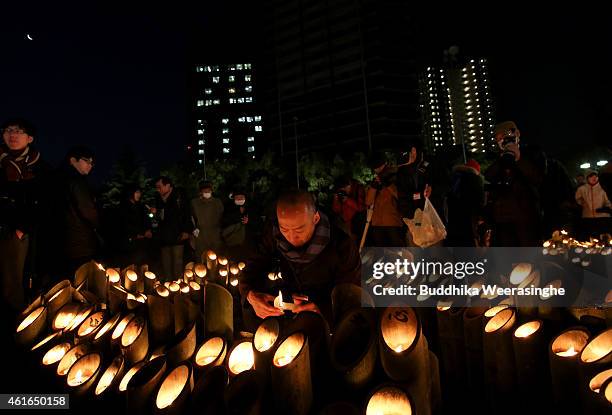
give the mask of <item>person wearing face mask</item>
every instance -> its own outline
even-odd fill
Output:
[[[251,224],[249,216],[249,207],[247,203],[247,196],[244,190],[239,188],[234,190],[230,202],[225,208],[222,220],[222,238],[226,248],[229,257],[238,259],[244,257],[246,248],[247,236],[250,232]]]
[[[579,187],[576,192],[575,197],[576,201],[582,209],[582,223],[581,232],[583,240],[587,240],[591,236],[599,239],[601,234],[612,233],[611,228],[610,219],[612,211],[612,205],[606,193],[600,184],[597,171],[592,170],[587,172],[586,177],[586,183]]]
[[[223,246],[221,236],[221,222],[224,210],[223,204],[221,200],[213,196],[213,186],[211,182],[205,181],[199,184],[200,197],[196,198],[191,201],[191,211],[193,220],[196,228],[194,232],[195,244],[196,258],[201,258],[209,249],[218,252]]]

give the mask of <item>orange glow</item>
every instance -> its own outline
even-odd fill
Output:
[[[187,366],[181,365],[173,370],[163,381],[156,397],[156,405],[158,409],[163,409],[171,405],[179,396],[186,386],[189,379],[189,370]]]
[[[381,331],[385,344],[391,349],[397,353],[407,350],[414,342],[417,336],[418,322],[414,310],[407,307],[388,307],[384,312],[381,321]]]
[[[200,348],[197,353],[195,360],[197,365],[201,367],[208,365],[220,358],[224,351],[225,347],[225,341],[220,337],[213,337],[205,342]]]
[[[520,338],[526,338],[528,337],[539,330],[541,326],[541,322],[539,321],[532,321],[522,325],[517,328],[514,334],[515,337]]]
[[[264,352],[270,349],[274,344],[278,338],[280,330],[279,324],[277,320],[273,319],[268,319],[261,323],[257,329],[255,333],[253,341],[255,349],[260,352]]]
[[[29,314],[21,323],[18,327],[17,330],[18,334],[20,332],[30,325],[42,314],[45,309],[45,307],[41,306],[36,309]]]
[[[123,365],[123,357],[120,356],[115,358],[109,367],[105,371],[101,377],[95,389],[95,395],[99,395],[102,393],[110,386]]]
[[[67,342],[56,345],[48,351],[46,353],[43,357],[42,362],[46,366],[54,364],[60,361],[71,348],[72,346],[70,342]]]
[[[273,362],[276,367],[282,367],[287,365],[292,362],[302,349],[304,345],[305,341],[305,336],[301,333],[295,333],[283,341],[278,348],[275,353],[273,358]]]
[[[252,368],[254,364],[254,355],[253,348],[251,342],[246,341],[237,345],[232,351],[229,357],[228,362],[228,366],[231,372],[231,373],[235,375]]]
[[[412,415],[412,407],[409,399],[405,393],[396,387],[388,386],[380,389],[369,399],[366,410],[366,415]]]
[[[593,362],[599,360],[608,355],[612,352],[612,328],[605,331],[597,336],[592,340],[588,343],[582,352],[581,357],[581,361],[585,363]]]

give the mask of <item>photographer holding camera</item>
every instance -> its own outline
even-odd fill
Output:
[[[540,246],[540,231],[541,215],[539,190],[543,180],[544,172],[539,170],[535,162],[528,157],[522,156],[520,144],[520,132],[514,122],[508,121],[497,125],[495,129],[495,138],[500,150],[500,157],[485,171],[485,177],[489,183],[488,212],[493,230],[493,246],[517,247],[522,246]]]

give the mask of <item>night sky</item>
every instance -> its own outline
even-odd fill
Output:
[[[128,145],[146,161],[153,175],[163,165],[181,158],[188,131],[188,74],[190,62],[232,58],[235,52],[237,62],[257,48],[261,26],[253,2],[204,2],[194,9],[176,9],[170,2],[158,7],[145,3],[117,8],[105,3],[85,9],[83,5],[43,6],[33,2],[4,5],[3,23],[0,33],[4,57],[0,79],[0,118],[17,115],[31,119],[40,130],[36,142],[47,160],[57,163],[70,145],[78,143],[90,145],[97,153],[97,179],[103,178],[124,146]],[[422,64],[436,63],[444,49],[457,44],[466,56],[489,57],[493,92],[496,99],[498,120],[515,119],[525,139],[537,139],[552,154],[567,160],[582,149],[610,142],[607,124],[612,119],[610,70],[611,34],[603,12],[595,10],[584,12],[571,9],[538,12],[513,6],[502,12],[467,10],[415,11],[417,44]],[[35,40],[25,39],[28,32]]]

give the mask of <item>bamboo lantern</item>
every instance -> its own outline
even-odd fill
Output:
[[[233,338],[233,298],[230,292],[219,284],[207,282],[204,287],[205,316],[205,332],[207,337],[217,336],[221,336],[229,339]]]
[[[167,363],[165,357],[159,357],[144,364],[144,366],[137,371],[129,381],[127,385],[127,411],[131,413],[148,414],[152,413],[152,400],[167,368]]]
[[[246,268],[246,263],[241,261],[241,262],[238,263],[239,270],[242,271]]]
[[[605,385],[612,377],[612,369],[608,369],[599,373],[592,378],[587,385],[582,385],[581,388],[583,392],[583,401],[585,408],[584,407],[586,413],[603,413],[610,412],[612,407],[609,402],[605,399]]]
[[[44,301],[48,309],[47,316],[47,322],[50,327],[58,311],[68,303],[72,298],[73,288],[69,280],[63,280],[50,289],[44,296]]]
[[[144,361],[140,361],[142,362],[137,363],[130,368],[121,378],[118,388],[119,392],[123,392],[127,391],[128,385],[135,374],[142,369],[142,367],[148,362]],[[124,366],[126,363],[124,360]]]
[[[113,330],[117,326],[121,319],[122,315],[118,313],[106,321],[106,322],[95,334],[92,343],[96,346],[104,348],[110,348],[110,341]]]
[[[234,376],[244,371],[252,369],[254,366],[255,361],[252,343],[249,341],[241,341],[234,346],[230,352],[227,364],[230,376]]]
[[[222,365],[227,352],[227,344],[224,338],[218,337],[214,337],[205,341],[199,348],[194,358],[195,367],[201,370],[207,370],[216,366]]]
[[[78,396],[83,395],[88,392],[91,387],[95,384],[102,368],[102,358],[101,353],[96,352],[86,354],[78,359],[71,367],[67,375],[67,384],[70,388],[71,394]]]
[[[203,284],[205,280],[205,278],[207,274],[207,269],[205,265],[203,264],[196,264],[194,267],[194,273],[196,278],[195,279],[198,283]]]
[[[550,400],[550,370],[547,355],[547,345],[548,341],[543,330],[543,321],[539,320],[534,320],[523,324],[514,331],[513,340],[513,346],[516,365],[517,383],[525,399],[535,405],[547,404]]]
[[[451,307],[447,305],[437,309],[436,317],[437,321],[439,347],[443,370],[444,374],[443,378],[448,385],[454,385],[446,390],[453,399],[462,399],[467,391],[467,385],[464,381],[467,377],[466,353],[463,323],[464,308]],[[412,393],[415,400],[418,400],[418,394]],[[417,411],[419,410],[417,401]]]
[[[72,348],[72,344],[69,342],[63,342],[54,346],[45,353],[42,359],[43,366],[51,366],[56,364],[61,361],[68,351]]]
[[[190,290],[189,284],[187,282],[183,281],[182,281],[178,283],[180,288],[180,292],[183,294],[188,294]]]
[[[144,274],[144,291],[148,294],[153,294],[154,292],[155,286],[158,281],[157,282],[157,277],[153,272],[149,271],[145,271]]]
[[[104,301],[106,297],[107,283],[106,271],[104,267],[100,264],[93,261],[91,263],[91,270],[89,275],[88,290],[94,294],[99,302]]]
[[[311,311],[305,311],[297,314],[291,321],[287,329],[288,334],[298,331],[303,332],[308,339],[309,352],[311,364],[311,373],[314,387],[323,386],[323,382],[316,382],[321,379],[326,379],[331,366],[329,358],[329,344],[331,340],[330,329],[326,319],[322,314]],[[321,391],[317,390],[314,392],[324,392],[325,390]]]
[[[259,372],[266,378],[269,374],[273,355],[276,348],[274,347],[280,335],[280,325],[279,320],[273,317],[268,317],[261,322],[254,335],[253,342],[255,357],[255,369]]]
[[[512,402],[512,394],[516,385],[516,374],[512,338],[516,321],[516,312],[512,309],[503,309],[493,316],[485,325],[483,337],[483,343],[485,374],[485,381],[489,391],[489,397],[492,410],[503,412],[503,408],[507,408],[509,402]]]
[[[202,259],[206,261],[206,268],[208,269],[209,279],[215,276],[217,269],[217,256],[214,252],[209,250],[205,255],[205,258]]]
[[[194,279],[194,274],[193,270],[189,269],[187,270],[185,270],[183,276],[183,281],[188,284],[188,283]]]
[[[365,306],[374,307],[373,301],[369,295],[360,287],[354,284],[348,283],[342,283],[336,285],[332,290],[331,296],[332,306],[332,313],[333,317],[332,326],[335,327],[344,317],[347,313],[355,309]]]
[[[347,313],[337,326],[331,341],[331,360],[333,368],[341,375],[344,382],[350,389],[359,389],[363,387],[369,382],[373,375],[377,358],[377,349],[376,320],[372,309],[361,308],[353,310]]]
[[[602,412],[604,411],[611,412],[612,404],[612,382],[609,378],[602,386],[599,393],[603,398],[600,402],[600,407],[602,408]]]
[[[197,304],[192,301],[188,295],[182,295],[174,297],[174,329],[176,333],[181,331],[195,323],[200,315],[200,310]]]
[[[375,390],[368,398],[366,409],[366,415],[412,415],[414,412],[414,407],[410,396],[398,386],[388,385],[383,385]]]
[[[80,310],[76,316],[64,330],[67,332],[72,332],[76,330],[87,318],[94,310],[95,306],[86,307]]]
[[[270,373],[272,389],[275,403],[278,413],[307,414],[311,407],[313,398],[308,339],[303,333],[297,332],[287,337],[281,342],[273,356]]]
[[[488,309],[484,312],[485,324],[492,318],[500,312],[511,307],[507,304],[500,304],[498,305]]]
[[[40,306],[27,315],[20,323],[17,328],[15,337],[17,344],[24,345],[32,344],[39,335],[43,332],[46,327],[47,314],[48,310],[45,306]]]
[[[128,362],[133,363],[139,362],[145,358],[148,352],[148,337],[147,322],[143,317],[137,316],[129,322],[121,336],[121,345],[123,354]]]
[[[111,313],[115,314],[123,310],[124,305],[127,301],[128,293],[121,285],[113,285],[115,284],[109,286],[108,295],[108,307]]]
[[[169,297],[169,291],[164,285],[159,285],[155,288],[158,295],[149,295],[147,299],[149,322],[149,327],[151,339],[151,343],[154,345],[167,344],[173,336],[175,332],[174,321],[174,306]]]
[[[248,370],[241,373],[232,379],[224,395],[224,399],[228,414],[245,415],[258,415],[262,413],[262,409],[264,397],[264,381],[261,374],[254,370]]]
[[[189,282],[190,294],[190,298],[192,302],[196,303],[196,304],[201,302],[202,298],[202,288],[200,284],[194,280]]]
[[[540,275],[539,271],[535,270],[532,264],[528,263],[519,263],[512,270],[509,277],[509,281],[511,285],[520,288],[525,288],[531,286],[539,287],[540,279]],[[537,316],[537,297],[533,296],[514,296],[514,304],[518,307],[518,311],[521,316],[526,316],[533,317]]]
[[[193,323],[184,329],[176,335],[174,339],[166,348],[166,355],[169,366],[174,366],[187,360],[191,359],[195,351],[196,345],[196,327],[195,323]]]
[[[65,329],[70,326],[73,321],[80,312],[82,308],[81,304],[77,303],[67,303],[56,313],[52,321],[51,326],[52,330],[56,331]]]
[[[421,323],[413,309],[409,307],[387,307],[381,315],[379,345],[382,365],[388,377],[392,380],[406,383],[407,388],[415,398],[416,411],[420,414],[431,414],[431,383],[428,347],[427,341],[423,333]]]
[[[111,337],[111,349],[116,350],[120,349],[121,338],[126,328],[131,321],[136,317],[134,313],[129,313],[122,317],[121,320],[116,325],[112,332]]]
[[[468,377],[468,385],[467,390],[473,398],[469,401],[476,402],[481,402],[480,391],[484,390],[484,367],[483,363],[484,359],[483,350],[483,330],[484,312],[487,311],[486,302],[484,299],[480,306],[475,306],[467,308],[463,315],[463,325],[466,355],[466,366]]]
[[[134,294],[135,293],[144,291],[144,279],[140,278],[134,269],[127,269],[124,273],[124,286],[127,291]]]
[[[608,368],[612,363],[612,328],[610,328],[601,333],[589,341],[580,354],[580,371],[583,382],[591,378],[602,370]]]
[[[225,267],[223,268],[219,268],[218,271],[219,278],[217,283],[226,285],[228,284],[229,276],[228,278],[229,273],[227,269]]]
[[[68,372],[72,366],[78,359],[86,354],[90,351],[90,347],[87,343],[83,343],[85,344],[76,345],[72,347],[69,351],[64,354],[58,365],[56,372],[58,376],[66,376]]]
[[[181,414],[192,391],[194,386],[193,368],[189,362],[182,364],[169,372],[161,382],[160,388],[157,392],[155,399],[155,413],[174,414]]]
[[[552,384],[553,396],[559,408],[578,411],[580,410],[580,401],[576,386],[580,382],[579,370],[580,354],[587,344],[590,334],[585,328],[579,327],[574,327],[564,331],[553,340],[548,348]]]
[[[95,335],[97,331],[103,327],[106,317],[106,311],[99,311],[89,315],[78,327],[75,339],[75,343],[80,343],[91,340]]]
[[[30,350],[35,353],[38,358],[44,356],[46,348],[50,346],[54,346],[60,342],[61,342],[63,333],[59,332],[54,332],[44,338],[33,346]]]
[[[110,365],[106,369],[102,374],[95,388],[94,392],[95,396],[101,396],[107,391],[113,390],[115,386],[119,383],[122,377],[123,373],[125,369],[125,359],[121,356],[117,356],[119,357],[114,358]]]
[[[188,413],[190,414],[213,415],[222,414],[226,411],[224,403],[219,397],[224,395],[224,392],[228,383],[228,373],[225,366],[215,366],[206,372],[204,376],[201,376],[195,386],[192,394],[190,407]]]

